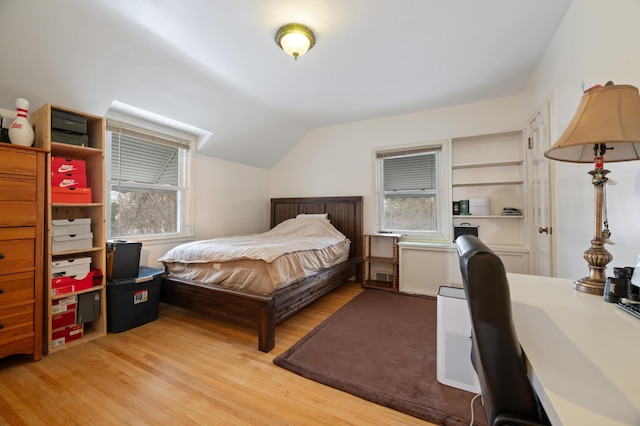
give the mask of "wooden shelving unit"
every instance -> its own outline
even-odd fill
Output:
[[[36,146],[50,150],[46,165],[47,182],[46,186],[44,272],[44,347],[47,353],[53,353],[104,335],[107,331],[106,320],[106,255],[105,212],[104,199],[105,195],[105,158],[104,154],[105,118],[46,103],[31,116],[36,136]],[[59,345],[52,344],[52,304],[56,299],[98,291],[100,298],[100,314],[96,320],[84,324],[82,338]],[[87,185],[92,191],[90,203],[51,203],[51,157],[59,157],[84,161],[86,165]],[[88,289],[57,295],[52,294],[52,261],[81,256],[91,258],[91,268],[99,269],[103,275],[101,282]],[[53,251],[52,242],[52,220],[90,218],[93,237],[93,247],[77,250]],[[87,124],[88,146],[82,146],[52,141],[52,109],[85,118]]]
[[[363,236],[363,260],[362,264],[363,270],[363,287],[368,288],[376,288],[397,291],[399,278],[399,261],[398,242],[401,236],[400,234],[388,233],[368,233]],[[375,252],[373,247],[375,239],[381,239],[381,242],[385,242],[390,243],[390,252],[388,256],[373,255]],[[371,276],[376,264],[384,266],[382,267],[390,268],[391,280],[381,280]]]

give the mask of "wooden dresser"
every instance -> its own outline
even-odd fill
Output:
[[[43,246],[45,166],[46,150],[22,147],[9,144],[0,143],[0,357],[16,354],[24,354],[31,355],[34,361],[42,358],[43,296]]]

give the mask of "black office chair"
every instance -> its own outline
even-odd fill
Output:
[[[488,425],[551,425],[528,378],[521,347],[517,337],[511,314],[511,304],[509,287],[503,263],[478,237],[464,234],[456,239],[464,288],[466,294],[472,327],[472,347],[471,360],[479,380]]]

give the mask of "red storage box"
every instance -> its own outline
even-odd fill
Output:
[[[72,174],[75,176],[79,175],[86,176],[86,164],[84,160],[70,159],[58,157],[51,157],[51,172],[53,177],[57,174]]]
[[[91,188],[69,187],[51,187],[51,199],[52,203],[92,203],[92,195]]]
[[[52,348],[60,346],[70,342],[74,340],[80,339],[83,335],[83,324],[78,324],[63,329],[57,330],[52,332],[52,340],[51,344]]]
[[[66,175],[57,174],[55,175],[52,174],[51,181],[51,186],[54,187],[64,188],[68,187],[79,188],[86,188],[87,186],[86,175],[79,175],[75,176],[70,174]]]
[[[76,321],[76,310],[70,310],[58,314],[52,315],[52,328],[53,330],[73,325],[75,325]]]
[[[89,289],[93,286],[93,277],[96,272],[92,270],[84,276],[78,279],[76,277],[64,276],[52,279],[52,296]]]
[[[54,285],[52,284],[51,296],[55,296],[73,292],[73,284],[68,283],[64,283],[62,284]]]

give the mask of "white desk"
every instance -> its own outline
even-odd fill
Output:
[[[521,344],[531,368],[532,383],[553,424],[571,426],[640,425],[640,320],[621,310],[613,304],[604,302],[602,297],[578,292],[573,289],[573,280],[514,274],[508,274],[515,327]]]

